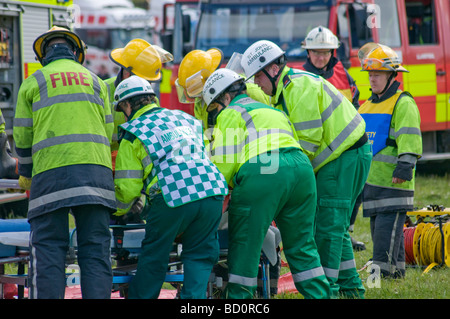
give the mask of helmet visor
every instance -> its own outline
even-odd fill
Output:
[[[362,66],[364,70],[368,70],[368,71],[372,70],[374,71],[386,69],[393,71],[395,71],[395,69],[390,65],[389,64],[390,61],[384,61],[379,59],[371,58],[365,58],[362,63]]]
[[[159,55],[161,60],[161,63],[165,63],[173,61],[173,55],[169,52],[162,48],[156,45],[151,45],[155,48]]]
[[[245,72],[241,65],[242,55],[242,54],[235,52],[232,55],[225,68],[229,69],[239,74],[245,74]]]
[[[207,79],[211,74],[210,70],[202,69],[186,79],[186,91],[189,97],[200,97],[202,93],[203,87]]]
[[[175,82],[175,86],[179,102],[185,104],[195,103],[195,98],[190,97],[187,93],[185,88],[180,85],[179,86],[178,79]]]

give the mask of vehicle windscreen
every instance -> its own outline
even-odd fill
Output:
[[[306,51],[301,48],[301,43],[310,30],[320,25],[328,26],[329,8],[324,5],[315,5],[316,1],[307,3],[271,4],[241,4],[237,5],[215,4],[205,5],[202,9],[202,13],[199,22],[195,47],[202,50],[207,50],[213,47],[221,49],[226,59],[230,57],[235,52],[242,53],[253,43],[259,40],[269,40],[277,44],[285,51],[287,56],[293,60],[306,58]]]
[[[131,29],[87,29],[79,28],[81,29],[76,29],[76,33],[81,37],[88,47],[96,47],[100,49],[108,50],[112,50],[118,48],[123,48],[130,40],[138,38],[143,39],[151,43],[152,41],[151,36],[149,33],[148,29],[141,28]]]

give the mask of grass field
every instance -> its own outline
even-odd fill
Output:
[[[378,286],[369,278],[370,274],[366,270],[360,271],[360,275],[363,281],[366,290],[365,299],[450,299],[450,268],[445,266],[441,268],[434,267],[431,271],[424,273],[425,268],[414,266],[407,266],[406,275],[404,279],[395,280],[389,279],[381,279]],[[417,176],[416,180],[415,207],[422,208],[428,205],[442,205],[446,207],[450,207],[450,175],[440,177],[434,176]],[[355,258],[358,269],[361,269],[372,256],[372,245],[368,218],[363,218],[361,211],[357,218],[354,231],[351,235],[356,239],[365,243],[366,250],[355,253]],[[297,294],[282,294],[278,298],[302,298]],[[414,217],[411,220],[416,221]]]

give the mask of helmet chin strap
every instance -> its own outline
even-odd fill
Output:
[[[390,75],[384,88],[378,95],[380,95],[384,94],[390,85],[391,82],[393,78],[395,78],[397,74],[397,72],[392,72]]]
[[[276,88],[277,90],[276,83],[276,82],[278,78],[282,72],[284,68],[285,64],[283,64],[279,69],[278,73],[273,77],[263,68],[262,71],[270,81],[272,85],[272,92],[271,96],[274,96],[276,93]]]
[[[221,104],[222,108],[219,112],[218,108],[217,108],[210,112],[208,112],[208,119],[207,117],[208,127],[210,127],[211,128],[215,126],[217,119],[217,118],[219,115],[227,106],[223,103],[219,101],[215,101],[215,103]]]

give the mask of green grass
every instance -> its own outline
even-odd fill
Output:
[[[444,205],[446,207],[450,207],[450,174],[446,174],[445,176],[436,176],[432,175],[428,176],[424,176],[420,175],[416,176],[416,183],[415,198],[414,202],[415,206],[421,208],[426,206],[432,204]]]
[[[446,266],[441,268],[435,267],[426,273],[423,267],[407,266],[405,279],[381,279],[379,283],[379,288],[372,284],[368,284],[373,282],[368,280],[370,275],[366,270],[360,271],[360,275],[366,289],[365,299],[450,299],[450,268]],[[441,177],[433,176],[417,176],[416,181],[416,188],[414,206],[418,208],[422,208],[431,205],[442,205],[446,207],[450,207],[450,175]],[[351,235],[354,238],[365,243],[366,250],[355,253],[355,257],[357,269],[361,269],[372,256],[372,244],[370,232],[369,219],[362,217],[361,210],[356,219],[354,231]],[[288,293],[277,296],[277,298],[303,298],[297,293]],[[416,221],[414,217],[411,220]]]

